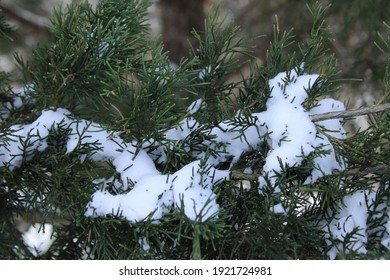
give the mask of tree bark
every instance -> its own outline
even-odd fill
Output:
[[[197,42],[191,32],[194,30],[200,31],[204,30],[204,23],[205,15],[204,4],[207,0],[160,0],[159,3],[161,9],[163,30],[162,31],[162,37],[164,45],[169,57],[172,62],[178,64],[181,59],[187,57],[191,45],[194,49],[198,48]]]
[[[369,114],[382,112],[390,110],[390,103],[385,103],[387,104],[375,105],[375,106],[358,109],[345,111],[333,112],[326,113],[322,114],[311,115],[310,118],[313,122],[321,121],[325,120],[341,118],[347,118],[365,115]]]

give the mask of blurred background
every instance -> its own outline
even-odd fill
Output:
[[[163,42],[172,63],[177,63],[188,54],[190,43],[196,48],[196,43],[191,33],[193,29],[201,31],[204,27],[204,20],[208,12],[218,6],[223,17],[241,27],[241,36],[254,37],[260,35],[266,35],[255,40],[254,54],[258,58],[256,62],[261,64],[273,35],[273,27],[277,17],[281,31],[293,28],[297,42],[302,41],[309,37],[312,20],[306,5],[315,1],[289,0],[159,0],[151,0],[152,4],[149,10],[149,20],[152,37],[159,36]],[[325,5],[331,4],[326,20],[334,39],[329,46],[335,53],[339,61],[340,77],[346,80],[337,97],[349,103],[348,108],[356,108],[374,103],[384,93],[381,84],[388,57],[377,48],[374,42],[380,43],[379,32],[387,39],[390,30],[385,27],[384,22],[390,23],[390,0],[336,0],[332,1],[320,0]],[[51,39],[46,27],[51,24],[49,19],[54,7],[64,6],[72,0],[0,0],[0,6],[3,14],[11,24],[17,28],[17,36],[13,41],[1,40],[0,45],[0,71],[14,72],[17,78],[17,69],[13,55],[16,51],[28,60],[33,46]],[[95,5],[98,0],[88,0]],[[248,69],[242,69],[243,74]]]

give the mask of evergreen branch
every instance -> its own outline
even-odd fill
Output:
[[[332,175],[342,175],[343,177],[362,176],[360,177],[366,176],[371,174],[382,175],[390,171],[390,166],[385,164],[381,164],[383,165],[380,165],[368,167],[364,169],[355,168],[340,172],[341,171],[337,171]],[[237,171],[231,171],[231,179],[234,180],[238,180],[236,181],[242,180],[257,181],[259,176],[261,176],[261,174],[255,173],[250,174],[244,173]]]
[[[325,136],[330,140],[337,143],[337,144],[346,149],[365,158],[367,157],[366,153],[358,150],[345,143],[345,142],[340,139],[329,134],[322,130],[321,128],[317,127],[317,131]],[[387,164],[383,162],[375,159],[372,160],[379,164],[383,164],[385,165]]]
[[[38,211],[32,211],[27,213],[18,213],[11,216],[11,221],[16,225],[23,231],[27,230],[28,226],[33,223],[39,223],[43,224],[47,223],[52,224],[58,227],[62,228],[70,225],[72,218],[68,215],[50,215],[44,214]],[[346,178],[356,176],[363,177],[371,174],[382,175],[390,171],[390,165],[379,165],[377,166],[373,166],[362,169],[357,168],[351,169],[341,172],[338,171],[333,174],[335,175],[341,175]],[[260,174],[254,173],[250,174],[232,170],[231,173],[231,179],[239,181],[246,180],[253,181],[257,181]]]
[[[314,122],[315,122],[332,119],[342,118],[346,118],[360,116],[375,113],[383,112],[389,110],[390,110],[390,103],[389,103],[378,105],[359,109],[343,111],[332,112],[321,114],[310,115],[310,119]]]

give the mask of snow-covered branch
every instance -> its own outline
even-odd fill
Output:
[[[367,107],[353,110],[341,111],[310,115],[310,119],[314,122],[316,122],[326,120],[342,118],[347,118],[365,115],[375,113],[383,112],[389,110],[390,110],[390,103],[385,103],[387,104],[375,105],[371,107]]]
[[[138,143],[126,143],[112,131],[105,131],[100,124],[74,118],[68,110],[59,108],[55,110],[44,110],[39,118],[29,125],[13,125],[11,135],[2,135],[6,140],[5,145],[0,150],[0,165],[12,170],[20,168],[24,161],[31,159],[35,151],[44,152],[48,146],[49,133],[65,128],[69,132],[66,147],[66,153],[75,153],[93,148],[89,158],[94,161],[110,160],[120,176],[120,180],[107,179],[95,180],[95,184],[103,188],[94,193],[86,215],[102,216],[112,213],[120,212],[130,222],[141,221],[153,213],[153,219],[159,219],[168,211],[170,204],[180,208],[184,202],[184,212],[192,220],[203,220],[213,216],[218,209],[213,190],[214,185],[230,179],[230,170],[245,153],[258,149],[265,141],[271,147],[271,151],[263,156],[267,158],[258,179],[260,194],[269,181],[276,186],[277,174],[283,172],[281,165],[286,166],[300,165],[304,158],[316,150],[323,151],[323,155],[314,159],[314,169],[304,184],[311,184],[324,175],[330,174],[335,170],[345,170],[345,163],[336,161],[334,150],[326,135],[318,132],[308,115],[339,110],[345,107],[341,102],[329,98],[320,101],[317,107],[307,112],[301,104],[308,97],[305,89],[310,88],[319,75],[313,74],[299,75],[295,69],[279,74],[268,82],[272,90],[272,95],[267,102],[267,111],[252,114],[249,121],[240,115],[234,120],[225,120],[212,127],[203,127],[196,119],[194,114],[203,108],[201,99],[194,102],[188,109],[189,116],[176,126],[166,131],[164,146],[149,139],[145,140],[140,150]],[[171,143],[181,143],[188,146],[181,152],[190,154],[193,161],[170,174],[161,174],[154,163],[164,164],[167,160],[167,153],[174,149]],[[339,120],[327,120],[320,123],[327,129],[330,136],[343,139],[346,135]],[[106,186],[117,183],[116,189],[124,192],[131,189],[128,193],[110,194]],[[200,143],[196,144],[192,139],[195,130],[202,134]],[[218,170],[218,164],[231,161],[229,170]],[[82,154],[79,159],[84,161],[87,154]],[[214,153],[209,153],[210,148]]]
[[[233,120],[224,120],[215,125],[202,125],[196,118],[196,114],[207,106],[201,98],[189,106],[186,117],[179,123],[164,132],[164,140],[143,139],[140,143],[135,140],[127,142],[115,131],[107,131],[102,125],[73,116],[70,111],[62,108],[43,110],[41,115],[32,124],[14,125],[8,129],[12,132],[0,134],[5,144],[0,147],[0,166],[12,171],[22,167],[23,163],[32,159],[35,154],[47,151],[50,135],[54,133],[66,133],[63,153],[79,157],[80,163],[88,159],[95,162],[110,162],[115,170],[116,176],[96,179],[92,182],[96,187],[84,212],[85,216],[96,217],[104,217],[108,215],[117,215],[131,223],[136,223],[150,219],[157,223],[173,209],[181,209],[186,217],[195,222],[201,222],[218,217],[220,207],[215,186],[228,180],[247,180],[258,183],[257,188],[259,195],[268,196],[268,186],[272,185],[273,195],[284,196],[279,179],[285,171],[284,167],[297,167],[304,164],[304,160],[310,156],[312,168],[303,184],[308,185],[316,183],[319,178],[338,173],[346,177],[358,175],[378,174],[388,171],[389,165],[378,166],[361,170],[348,170],[346,161],[341,155],[337,155],[333,143],[347,138],[343,128],[341,118],[384,111],[389,109],[389,104],[351,111],[343,111],[344,103],[330,98],[320,100],[317,106],[308,111],[301,105],[308,97],[308,90],[320,76],[316,74],[300,74],[295,70],[280,73],[268,82],[272,92],[266,103],[267,110],[246,116],[238,114]],[[266,160],[259,174],[241,174],[234,170],[235,165],[243,156],[254,151],[260,153],[262,144],[268,145],[269,151],[260,156]],[[191,160],[177,169],[161,173],[156,166],[167,164],[172,157],[180,157],[184,154]],[[288,214],[290,206],[279,203],[271,207],[270,211],[281,214]],[[219,170],[220,163],[230,162],[228,170]],[[252,167],[248,166],[246,171],[252,173]],[[176,145],[183,148],[176,149]]]

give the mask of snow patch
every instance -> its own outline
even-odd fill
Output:
[[[157,221],[172,207],[182,209],[186,216],[192,220],[203,221],[216,216],[219,209],[213,187],[220,182],[230,179],[230,170],[243,154],[257,149],[266,141],[271,150],[265,157],[265,162],[258,186],[260,194],[268,181],[273,185],[276,192],[280,192],[277,180],[277,174],[282,172],[285,166],[291,167],[301,165],[304,158],[317,149],[328,150],[327,154],[314,158],[314,168],[305,183],[310,184],[334,170],[342,170],[347,166],[342,158],[336,159],[336,154],[326,135],[321,134],[310,119],[310,115],[319,113],[345,109],[342,103],[332,99],[323,99],[311,112],[306,111],[302,104],[308,97],[307,93],[316,82],[319,76],[315,74],[299,74],[295,69],[279,74],[269,81],[271,95],[267,103],[267,111],[244,116],[238,113],[233,120],[224,120],[213,127],[202,126],[196,119],[196,113],[205,106],[201,98],[195,101],[187,108],[188,115],[176,125],[165,132],[165,138],[157,142],[153,139],[146,139],[141,144],[136,142],[125,143],[114,131],[108,131],[98,124],[90,121],[74,118],[69,111],[59,108],[55,110],[44,110],[33,123],[25,125],[15,125],[9,128],[13,132],[0,136],[6,139],[5,144],[0,147],[0,166],[5,166],[11,170],[21,167],[24,160],[30,160],[36,151],[41,152],[46,149],[48,136],[53,131],[64,129],[69,132],[66,147],[66,154],[76,152],[82,162],[86,158],[95,161],[111,161],[121,180],[107,179],[95,180],[98,189],[92,196],[85,213],[88,216],[120,215],[131,223],[150,218]],[[165,163],[174,150],[175,145],[181,145],[194,160],[172,174],[161,174],[156,167],[156,163]],[[342,139],[346,137],[340,120],[330,120],[316,123],[330,136]],[[202,78],[219,68],[207,67],[199,76]],[[231,161],[228,170],[223,171],[215,168],[220,164]],[[288,213],[280,204],[272,209],[278,213]],[[114,183],[116,193],[108,192],[109,187]],[[212,154],[204,151],[204,147],[208,147]],[[194,141],[193,136],[200,137]],[[86,147],[88,152],[82,154]]]

